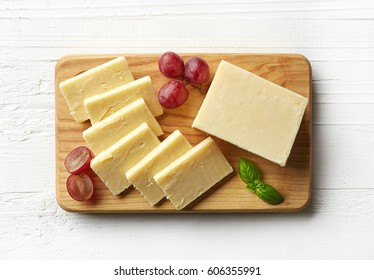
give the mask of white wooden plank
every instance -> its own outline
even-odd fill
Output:
[[[205,215],[114,215],[87,215],[67,213],[58,208],[53,198],[53,193],[49,191],[42,194],[24,193],[0,193],[0,220],[7,225],[6,231],[0,231],[1,257],[9,259],[67,259],[171,259],[211,259],[260,259],[264,258],[281,259],[308,259],[312,258],[357,259],[374,258],[374,241],[371,234],[374,230],[373,207],[373,190],[368,190],[366,194],[354,191],[327,190],[318,195],[320,200],[312,210],[297,213]]]
[[[219,47],[235,44],[238,48],[254,44],[260,45],[269,44],[283,46],[297,46],[312,47],[316,46],[333,47],[342,45],[351,47],[355,46],[370,47],[374,46],[374,20],[349,20],[345,21],[320,19],[316,20],[300,19],[264,19],[260,21],[247,16],[243,18],[228,15],[217,17],[208,18],[197,15],[178,16],[172,19],[172,25],[169,17],[142,18],[136,19],[124,17],[116,19],[116,24],[110,19],[96,19],[80,17],[75,19],[54,19],[52,23],[50,19],[32,19],[28,18],[10,19],[3,19],[0,26],[3,37],[1,45],[6,46],[36,46],[40,47],[84,45],[89,46],[93,44],[100,46],[123,44],[130,42],[135,45],[148,44],[158,47],[178,47],[185,45],[210,46],[215,45]],[[231,24],[222,25],[223,18]],[[94,32],[91,26],[95,26]]]
[[[167,16],[171,17],[188,15],[205,14],[211,16],[236,14],[236,16],[249,15],[253,18],[260,19],[268,18],[275,19],[281,18],[326,19],[337,19],[341,20],[354,19],[373,19],[373,12],[374,6],[372,1],[262,1],[231,1],[229,6],[225,1],[190,1],[186,2],[180,1],[154,1],[150,0],[138,2],[114,1],[92,1],[85,1],[66,2],[56,1],[0,1],[1,6],[0,10],[1,14],[0,18],[26,18],[30,17],[37,18],[58,18],[97,17],[116,18],[124,16],[139,17],[148,17]]]
[[[374,167],[372,163],[374,156],[374,125],[318,125],[313,127],[313,188],[316,189],[322,188],[351,189],[371,188],[374,184]]]
[[[374,103],[370,103],[364,104],[360,103],[356,104],[350,104],[329,103],[325,104],[319,104],[313,108],[314,117],[313,122],[315,124],[365,124],[374,125]]]
[[[333,63],[336,61],[372,62],[374,58],[372,47],[359,46],[339,46],[339,48],[331,46],[310,46],[299,44],[274,44],[266,42],[259,42],[261,43],[244,45],[239,46],[235,44],[219,45],[215,46],[211,45],[191,45],[175,46],[174,50],[180,52],[230,52],[241,53],[245,52],[254,53],[298,53],[306,55],[309,60],[314,63],[319,62]],[[136,45],[129,36],[127,42],[118,42],[114,45],[91,45],[79,44],[68,46],[39,47],[27,46],[13,46],[10,51],[9,46],[3,46],[0,41],[0,48],[2,48],[2,53],[3,61],[42,61],[55,60],[66,54],[75,53],[136,53],[161,52],[165,50],[165,46],[155,45],[151,45],[139,42]]]

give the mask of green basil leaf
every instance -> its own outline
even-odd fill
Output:
[[[250,183],[248,184],[247,185],[247,189],[254,192],[256,189],[256,185],[254,183]]]
[[[254,191],[258,188],[260,188],[264,186],[264,182],[260,180],[254,180],[248,184],[247,185],[247,189],[251,190],[249,191]]]
[[[255,166],[256,165],[247,159],[242,157],[241,157],[239,161],[238,168],[240,177],[247,185],[251,183],[252,181],[260,179],[261,175],[259,169]]]
[[[284,200],[282,196],[275,188],[268,184],[264,183],[263,182],[262,186],[261,188],[260,185],[256,185],[260,187],[256,187],[255,190],[256,195],[264,201],[270,204],[275,205],[280,203]]]

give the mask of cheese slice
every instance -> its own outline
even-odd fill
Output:
[[[185,207],[233,171],[233,170],[213,140],[209,137],[208,137],[162,170],[154,176],[154,179],[164,192],[175,207],[179,210]]]
[[[302,120],[308,99],[298,94],[262,78],[254,74],[225,61],[221,61],[208,92],[192,126],[229,142],[239,147],[263,157],[280,165],[285,166]]]
[[[83,132],[83,137],[92,151],[96,155],[108,148],[131,131],[144,122],[146,122],[158,137],[163,134],[163,132],[159,124],[147,107],[143,99],[141,98],[129,104],[110,116],[101,121],[94,124]]]
[[[114,195],[118,195],[132,185],[126,178],[125,173],[160,143],[157,137],[145,122],[138,127],[120,140],[104,151],[99,154],[91,160],[91,167],[108,188]]]
[[[165,195],[162,190],[154,180],[153,176],[176,159],[192,148],[191,144],[187,140],[177,129],[170,135],[159,145],[134,166],[126,173],[126,177],[151,205],[154,205],[160,201]]]
[[[126,59],[122,56],[117,58],[96,67],[88,70],[74,77],[64,81],[59,84],[59,87],[66,101],[72,116],[78,122],[83,122],[89,118],[84,105],[84,99],[107,91],[134,80]]]
[[[84,104],[92,124],[97,122],[112,114],[137,99],[143,98],[150,111],[156,117],[162,114],[163,110],[159,102],[151,81],[150,76],[144,77],[113,89],[107,92],[90,97],[85,99]]]

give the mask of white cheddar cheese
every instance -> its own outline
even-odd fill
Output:
[[[104,151],[99,154],[91,160],[91,167],[108,188],[114,195],[118,195],[130,186],[132,185],[126,178],[125,173],[160,143],[157,137],[145,122],[120,140]]]
[[[283,166],[285,166],[302,120],[308,99],[298,94],[262,78],[254,74],[225,61],[221,61],[208,92],[192,126],[222,139]]]
[[[177,129],[170,135],[159,145],[147,155],[126,173],[126,177],[151,205],[154,205],[160,201],[165,195],[153,178],[159,171],[192,148],[191,144],[187,140]]]
[[[142,98],[133,102],[101,121],[94,124],[83,132],[83,137],[92,151],[96,155],[108,148],[131,131],[144,122],[146,122],[158,137],[163,134],[163,132],[159,124],[147,107],[143,99]]]
[[[179,210],[185,207],[233,171],[232,168],[213,140],[209,137],[197,145],[163,169],[153,177],[154,179],[164,192],[175,207]]]
[[[107,92],[90,97],[85,99],[84,104],[92,124],[93,124],[107,117],[120,109],[126,105],[140,98],[143,98],[150,111],[156,117],[162,114],[163,110],[159,102],[151,81],[150,77],[146,76],[113,89]]]
[[[67,103],[71,114],[77,122],[83,122],[89,118],[84,105],[84,99],[105,92],[134,80],[126,59],[122,56],[117,58],[96,67],[88,70],[74,77],[64,81],[59,84],[59,87]]]

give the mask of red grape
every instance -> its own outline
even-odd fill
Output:
[[[90,167],[90,162],[92,158],[92,154],[90,150],[86,147],[85,146],[81,146],[76,148],[69,153],[65,159],[64,163],[66,168],[69,173],[74,174],[78,174],[87,169]]]
[[[206,83],[209,79],[210,75],[210,71],[209,66],[205,60],[199,57],[192,57],[186,62],[184,70],[184,78],[185,78],[187,82],[194,86],[199,86],[204,83]]]
[[[185,103],[188,98],[189,94],[189,93],[182,81],[178,80],[172,80],[164,85],[160,90],[158,95],[158,99],[161,105],[166,108],[173,109],[171,108],[176,108],[180,106]]]
[[[81,173],[76,175],[74,174],[70,175],[68,178],[66,183],[68,192],[72,198],[78,201],[83,201],[87,200],[92,197],[93,191],[93,183],[91,179],[88,175],[84,173]]]
[[[162,72],[166,77],[171,78],[176,78],[182,75],[184,67],[184,62],[181,57],[177,54],[169,51],[162,54],[158,62],[158,66],[161,73]]]

